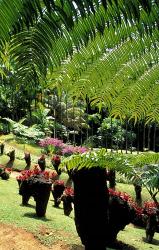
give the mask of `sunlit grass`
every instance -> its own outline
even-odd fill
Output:
[[[47,209],[46,218],[37,218],[35,214],[35,201],[31,198],[29,202],[31,206],[27,207],[21,206],[21,197],[18,193],[18,184],[14,178],[11,178],[7,181],[2,181],[0,178],[0,222],[8,224],[12,224],[25,229],[31,232],[44,244],[50,246],[55,242],[59,241],[63,241],[67,244],[81,244],[75,228],[74,220],[74,216],[73,211],[69,218],[63,214],[62,203],[59,209],[53,207],[53,198],[51,193]],[[32,167],[36,162],[41,153],[41,148],[35,145],[28,145],[17,142],[12,134],[5,136],[1,136],[0,139],[1,140],[5,139],[6,148],[5,149],[5,155],[0,156],[0,164],[6,165],[9,159],[9,158],[6,154],[8,149],[14,146],[16,153],[16,159],[13,166],[14,169],[24,169],[26,164],[23,158],[24,156],[24,151],[28,151],[31,153],[32,161]],[[154,237],[153,244],[148,244],[143,241],[145,234],[145,230],[133,227],[132,225],[128,225],[125,229],[118,234],[118,239],[140,250],[150,249],[153,250],[157,250],[159,246],[159,234],[156,233]],[[133,185],[129,184],[117,183],[116,189],[121,191],[126,192],[135,198],[135,194]],[[144,187],[142,191],[142,196],[143,200],[150,200],[150,196]],[[66,181],[68,177],[66,173],[62,173],[60,178]],[[48,156],[47,162],[47,166],[52,168],[49,157]]]
[[[45,244],[50,244],[60,239],[61,240],[68,243],[80,243],[75,229],[73,214],[73,212],[70,217],[65,216],[63,212],[62,203],[59,209],[53,207],[53,198],[51,193],[47,209],[46,218],[38,218],[35,214],[35,201],[31,198],[29,202],[30,207],[22,206],[21,203],[21,197],[18,193],[18,185],[15,179],[11,178],[7,181],[0,180],[0,195],[1,199],[0,208],[0,222],[17,225],[17,226],[25,229],[33,233],[37,237]]]
[[[35,212],[35,201],[31,198],[29,202],[31,206],[27,207],[21,205],[21,197],[18,193],[18,185],[15,179],[11,177],[8,181],[0,180],[0,196],[1,200],[0,205],[0,222],[8,224],[12,224],[31,232],[44,244],[49,246],[58,241],[62,241],[68,244],[81,244],[75,228],[74,220],[74,216],[73,211],[69,217],[65,216],[61,204],[59,209],[53,207],[53,198],[51,193],[47,209],[46,216],[45,218],[40,218],[36,217]],[[154,244],[148,244],[143,241],[143,237],[145,237],[145,230],[143,229],[136,228],[130,225],[118,234],[118,239],[125,243],[135,247],[140,250],[148,249],[157,250],[159,246],[159,234],[156,233],[154,237]],[[133,194],[133,185],[121,184],[121,183],[117,185],[117,189]],[[67,175],[63,173],[61,179],[67,179]],[[143,193],[143,197],[147,197],[146,191],[144,189]]]

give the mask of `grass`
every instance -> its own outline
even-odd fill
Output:
[[[37,145],[31,145],[24,143],[20,143],[13,134],[9,134],[7,135],[1,135],[0,137],[0,141],[4,141],[5,145],[4,151],[4,155],[0,156],[0,164],[6,166],[9,160],[9,158],[7,155],[7,154],[10,150],[14,148],[15,149],[15,153],[16,159],[13,164],[12,168],[15,170],[22,170],[25,168],[26,164],[24,158],[24,152],[30,152],[31,156],[32,164],[32,166],[38,162],[38,159],[42,153],[42,148]],[[52,168],[52,167],[49,155],[47,158],[46,156],[46,163],[48,168]]]
[[[35,156],[39,156],[41,153],[41,149],[38,145],[32,144],[32,145],[25,143],[23,143],[16,138],[16,136],[11,133],[7,135],[1,135],[0,137],[0,141],[4,141],[5,142],[5,146],[9,149],[9,147],[13,147],[18,151],[23,151],[21,152],[27,151],[31,153]]]
[[[49,245],[56,241],[61,240],[65,242],[75,244],[79,244],[80,242],[77,235],[75,228],[73,215],[72,213],[70,217],[66,217],[63,212],[62,205],[59,209],[53,208],[53,198],[51,193],[49,203],[47,209],[47,214],[46,218],[40,218],[36,217],[35,212],[35,203],[33,199],[30,199],[29,204],[32,206],[26,207],[21,205],[21,197],[18,193],[18,185],[15,179],[11,178],[7,181],[0,180],[0,195],[1,199],[0,208],[0,222],[17,225],[17,226],[25,229],[31,232],[38,238],[39,238],[42,243],[46,245]]]
[[[74,245],[75,244],[79,245],[81,244],[75,228],[74,219],[74,215],[72,211],[70,217],[66,217],[63,213],[62,204],[59,209],[53,207],[53,199],[51,194],[47,210],[46,218],[40,218],[36,217],[35,212],[35,203],[33,199],[29,199],[30,206],[28,207],[21,206],[21,197],[18,193],[18,184],[14,178],[10,178],[7,182],[0,179],[0,195],[1,199],[0,206],[0,222],[8,224],[13,224],[19,227],[31,232],[44,244],[50,246],[55,242],[62,241],[68,244]],[[125,229],[118,234],[118,239],[125,243],[130,245],[136,249],[142,250],[149,249],[153,250],[157,250],[159,246],[159,234],[156,233],[154,237],[153,244],[148,244],[143,241],[145,234],[145,229],[136,228],[129,224]],[[21,170],[25,168],[24,153],[24,149],[30,152],[31,154],[33,164],[38,162],[37,160],[41,153],[41,148],[37,146],[33,145],[26,145],[21,143],[17,143],[13,135],[0,136],[0,140],[5,140],[5,154],[12,147],[14,147],[16,151],[16,159],[13,166],[13,169]],[[117,183],[116,189],[125,192],[129,193],[133,198],[135,194],[133,186],[129,184]],[[6,165],[9,159],[6,154],[0,157],[0,164]],[[150,200],[150,196],[145,188],[143,188],[142,193],[143,200]],[[68,176],[63,172],[60,178],[66,181]],[[47,164],[50,167],[49,165],[50,159],[48,159]]]
[[[116,189],[121,191],[124,192],[125,192],[131,195],[132,198],[135,199],[135,194],[133,185],[129,184],[126,184],[118,183]],[[142,200],[145,201],[149,200],[150,202],[151,198],[150,195],[144,186],[142,189]],[[159,195],[158,195],[156,197],[159,201]]]
[[[19,227],[31,232],[44,244],[49,246],[58,241],[62,241],[68,244],[75,245],[73,244],[81,245],[80,240],[76,232],[74,221],[74,216],[73,211],[69,218],[63,214],[62,203],[59,209],[53,207],[53,198],[51,193],[49,203],[47,209],[46,218],[40,218],[36,217],[35,212],[35,203],[33,199],[30,200],[30,207],[21,206],[21,197],[18,193],[18,184],[14,178],[11,178],[7,181],[0,180],[0,195],[1,199],[0,206],[0,222],[8,224],[13,224]],[[143,239],[145,236],[145,230],[133,227],[132,225],[128,225],[125,229],[118,234],[118,239],[140,250],[150,249],[153,250],[157,250],[159,246],[159,234],[156,233],[154,237],[153,244],[148,244],[143,241]],[[133,195],[133,188],[131,185],[121,184],[117,184],[117,188],[121,190],[128,191]],[[149,197],[145,190],[143,190],[144,197]],[[64,178],[66,181],[67,175],[63,174],[62,179]]]

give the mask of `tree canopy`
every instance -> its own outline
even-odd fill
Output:
[[[10,71],[12,80],[10,84],[16,84],[16,92],[22,89],[36,89],[48,86],[51,88],[57,87],[71,96],[75,99],[84,99],[89,98],[92,105],[96,105],[100,108],[104,106],[108,109],[111,115],[122,119],[129,118],[134,121],[141,120],[148,122],[159,122],[158,71],[158,41],[159,37],[158,24],[159,1],[151,0],[101,0],[76,0],[72,1],[68,0],[38,0],[34,1],[28,0],[0,0],[0,16],[1,20],[0,29],[0,41],[1,54],[0,58],[1,68],[0,72],[3,78],[7,78]]]

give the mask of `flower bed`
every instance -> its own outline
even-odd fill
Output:
[[[52,138],[48,137],[48,138],[43,139],[39,141],[39,145],[44,148],[45,152],[49,154],[49,153],[53,153],[58,155],[69,156],[73,154],[81,154],[89,150],[87,149],[89,148],[79,146],[75,146],[66,144],[61,140],[60,140],[57,138]]]
[[[110,223],[111,227],[117,228],[118,227],[119,228],[115,230],[120,230],[124,228],[128,223],[132,223],[135,225],[143,227],[146,229],[146,238],[149,243],[152,242],[154,235],[155,232],[159,232],[159,213],[158,208],[159,204],[157,204],[153,202],[144,202],[143,207],[139,207],[127,193],[120,192],[109,189],[110,198],[109,202],[110,218]],[[113,211],[114,208],[114,213]]]

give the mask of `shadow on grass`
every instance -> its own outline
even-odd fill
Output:
[[[70,245],[69,244],[70,250],[84,250],[84,247],[80,245],[74,244]]]
[[[109,248],[107,249],[111,248],[109,249],[125,250],[137,250],[139,249],[131,245],[121,242],[123,241],[118,241],[118,240],[112,245],[108,246]]]
[[[52,220],[45,217],[39,217],[35,214],[37,213],[32,213],[28,212],[30,213],[26,213],[22,216],[25,217],[26,217],[34,219],[43,221],[48,222],[46,221],[50,221]]]
[[[117,249],[121,250],[119,249],[124,250],[136,250],[139,248],[135,248],[135,247],[124,243],[120,241],[118,241],[116,242],[112,245],[106,248],[108,249],[112,249],[112,250],[114,249],[119,250]],[[70,249],[71,250],[84,250],[84,246],[75,244],[71,245],[69,245]]]
[[[145,237],[142,237],[142,239],[145,243],[153,245],[159,245],[159,240],[153,239],[151,243],[148,243]]]
[[[34,208],[34,210],[36,206],[34,205],[28,204],[26,205],[20,204],[20,206],[25,207]]]

